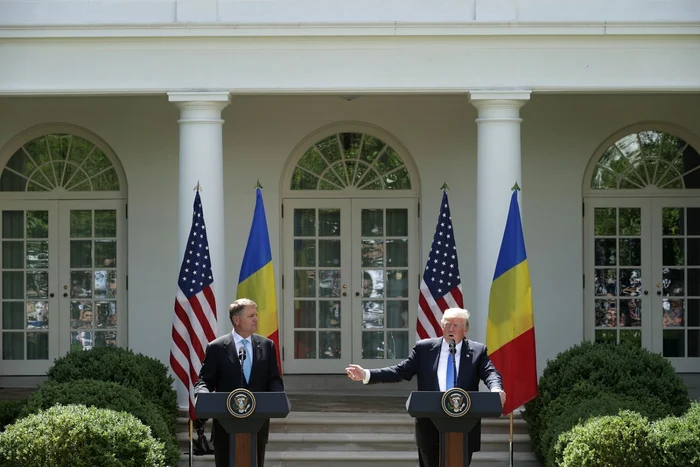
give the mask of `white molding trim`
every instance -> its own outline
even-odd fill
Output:
[[[137,23],[107,24],[0,24],[0,39],[55,38],[128,38],[211,37],[266,37],[293,36],[297,37],[340,36],[489,36],[627,36],[632,35],[655,36],[700,35],[700,24],[696,21],[660,22],[525,22],[493,22],[473,21],[458,23],[362,22],[358,23],[186,23],[165,23],[141,24]]]

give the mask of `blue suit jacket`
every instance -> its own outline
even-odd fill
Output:
[[[404,380],[408,381],[417,375],[417,391],[439,391],[437,371],[443,337],[422,340],[416,343],[407,359],[397,365],[380,369],[370,370],[369,384],[382,383],[394,383]],[[465,339],[462,346],[457,384],[461,388],[467,391],[479,391],[479,381],[483,380],[489,389],[503,387],[501,377],[488,356],[485,344]],[[480,451],[480,421],[469,434],[469,447],[471,451]]]

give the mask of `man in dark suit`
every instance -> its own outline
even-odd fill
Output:
[[[229,314],[233,327],[233,331],[209,343],[207,347],[204,361],[195,388],[195,394],[206,392],[230,392],[238,388],[245,388],[253,392],[283,392],[284,388],[280,373],[273,341],[255,333],[258,327],[258,315],[256,303],[248,299],[238,299],[229,306]],[[229,435],[215,419],[213,427],[215,462],[217,467],[229,467]],[[265,448],[268,440],[269,421],[262,426],[257,435],[257,445],[258,467],[264,466]],[[239,356],[243,354],[247,355],[241,364]]]
[[[385,383],[394,383],[403,380],[409,381],[417,375],[417,391],[445,391],[454,387],[454,368],[451,358],[455,359],[457,371],[456,379],[458,387],[468,391],[479,391],[479,380],[483,380],[491,392],[500,392],[501,403],[504,404],[506,395],[502,390],[501,376],[490,361],[484,344],[465,339],[469,326],[469,311],[458,308],[452,308],[445,311],[442,318],[443,337],[421,340],[415,345],[407,359],[397,365],[380,369],[365,370],[358,365],[350,364],[346,370],[348,376],[355,381],[362,381],[366,384]],[[416,442],[419,454],[420,467],[439,467],[439,433],[430,419],[416,418]],[[480,450],[481,425],[479,421],[468,436],[468,454],[470,463],[473,453]],[[454,357],[450,354],[450,340],[454,340],[456,351]]]

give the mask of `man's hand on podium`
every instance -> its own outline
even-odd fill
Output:
[[[502,389],[498,388],[495,388],[490,391],[492,392],[497,392],[499,393],[502,407],[504,406],[506,399],[506,394]]]
[[[354,381],[363,381],[366,377],[366,370],[360,366],[355,364],[348,364],[350,365],[346,368],[346,372],[349,378]]]

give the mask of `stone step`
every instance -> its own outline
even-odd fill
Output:
[[[312,451],[278,452],[267,450],[265,461],[265,467],[328,467],[329,465],[345,467],[368,465],[379,467],[418,467],[417,451],[403,452],[371,451],[326,451],[318,452]],[[496,452],[482,451],[474,454],[471,467],[509,467],[509,452]],[[514,452],[514,465],[521,467],[541,467],[533,453]],[[193,467],[214,467],[214,455],[194,457]],[[188,467],[188,459],[185,454],[180,461],[177,467]]]
[[[268,450],[276,452],[290,452],[311,451],[326,452],[373,451],[396,452],[415,450],[414,433],[378,433],[269,433]],[[489,451],[500,452],[509,450],[509,434],[482,434],[481,441],[483,451]],[[531,452],[529,435],[514,435],[514,448],[516,452]],[[189,439],[187,433],[178,433],[178,440],[183,451],[187,451],[187,446]]]

